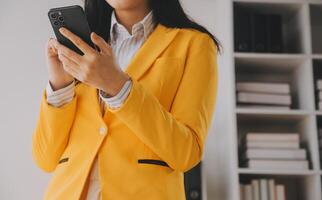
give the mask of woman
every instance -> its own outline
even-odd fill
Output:
[[[54,172],[45,195],[45,199],[128,200],[128,199],[179,200],[185,199],[183,179],[183,173],[193,167],[201,160],[208,129],[212,118],[217,90],[217,70],[216,57],[218,42],[206,29],[188,19],[178,0],[86,0],[85,11],[91,28],[95,33],[90,34],[92,40],[100,49],[96,51],[67,29],[60,29],[61,33],[75,44],[85,54],[81,56],[50,38],[47,50],[49,70],[49,81],[46,89],[43,93],[38,122],[33,137],[33,157],[38,166],[46,172]]]

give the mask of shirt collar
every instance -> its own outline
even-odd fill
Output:
[[[129,37],[134,36],[141,33],[142,34],[143,32],[143,36],[145,40],[146,39],[150,33],[154,30],[155,24],[153,20],[153,12],[151,11],[140,21],[133,25],[132,30],[132,35],[130,34],[129,33],[124,26],[117,21],[116,16],[114,11],[113,10],[111,17],[110,37],[112,42],[116,40],[117,37]]]

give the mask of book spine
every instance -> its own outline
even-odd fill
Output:
[[[259,185],[259,181],[257,180],[253,180],[251,181],[253,196],[252,195],[253,199],[254,200],[260,200],[260,196]]]
[[[286,200],[285,187],[284,185],[276,185],[275,189],[276,191],[276,200]]]
[[[291,96],[289,95],[281,95],[267,94],[253,93],[239,92],[237,96],[237,101],[241,103],[253,103],[279,105],[291,105]]]
[[[239,192],[240,200],[244,200],[245,198],[244,197],[245,189],[245,185],[241,184],[239,186]]]
[[[271,109],[280,110],[290,110],[291,108],[290,106],[286,106],[272,105],[264,105],[248,104],[250,105],[246,104],[238,104],[238,108],[247,108],[262,109],[268,109],[273,110]]]
[[[246,200],[253,200],[253,195],[252,186],[248,184],[249,185],[245,185],[244,188],[244,192],[243,199]]]
[[[295,161],[291,161],[287,160],[288,161],[282,160],[250,160],[247,162],[247,166],[250,168],[255,169],[259,169],[278,170],[306,170],[309,168],[307,160],[299,161],[300,160]]]
[[[255,142],[250,141],[246,141],[246,146],[247,148],[262,149],[298,149],[300,146],[299,142],[259,142],[255,141]]]
[[[251,23],[250,14],[245,12],[239,12],[234,15],[234,27],[235,47],[235,51],[240,52],[250,52],[251,50],[251,30],[250,32],[251,27]]]
[[[267,199],[271,200],[275,200],[275,180],[273,179],[269,179],[268,182],[268,190],[269,198]]]
[[[299,134],[297,133],[247,133],[246,135],[246,139],[247,141],[258,142],[269,142],[267,141],[274,142],[298,142],[299,144]]]
[[[263,14],[252,14],[251,16],[251,20],[252,38],[252,51],[255,52],[267,52],[267,33],[268,35],[267,26],[267,16]]]
[[[283,47],[282,26],[282,19],[281,15],[271,14],[268,17],[268,51],[275,53],[280,53],[283,51]]]
[[[304,149],[292,150],[284,150],[268,149],[270,150],[264,149],[248,149],[247,151],[246,149],[246,153],[245,157],[248,159],[296,159],[302,160],[306,159],[306,152]]]
[[[261,179],[260,182],[260,199],[263,200],[268,200],[268,184],[266,179]]]
[[[236,90],[242,92],[256,92],[260,93],[279,94],[289,94],[290,92],[290,88],[289,84],[285,84],[269,83],[251,82],[238,82],[236,85]]]

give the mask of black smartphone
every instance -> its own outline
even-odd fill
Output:
[[[74,6],[61,7],[57,8],[53,8],[49,10],[48,15],[50,21],[56,37],[59,42],[64,45],[73,50],[83,56],[83,52],[79,49],[69,40],[65,37],[59,32],[59,28],[64,27],[66,28],[78,36],[84,41],[88,44],[95,49],[96,49],[95,45],[92,42],[90,38],[91,31],[84,12],[82,7],[81,7],[77,5],[72,5]]]

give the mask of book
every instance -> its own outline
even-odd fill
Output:
[[[274,199],[279,200],[286,200],[285,187],[284,185],[277,185],[275,186],[276,194],[276,198]]]
[[[268,28],[268,51],[270,52],[277,53],[281,53],[283,50],[283,39],[282,34],[283,36],[282,21],[282,17],[281,15],[271,14],[268,17],[268,24],[267,22]]]
[[[246,134],[246,141],[259,142],[268,142],[266,141],[275,142],[298,142],[299,144],[299,134],[297,133],[264,133],[250,132]]]
[[[244,197],[245,185],[241,184],[239,186],[239,192],[240,200],[244,200],[245,198]]]
[[[276,200],[275,197],[275,180],[273,179],[269,179],[268,182],[268,196],[269,198],[267,199],[272,200]]]
[[[248,159],[265,159],[288,160],[305,160],[306,158],[306,150],[304,149],[290,149],[292,150],[286,149],[247,149],[245,153],[245,158]]]
[[[290,110],[291,108],[290,106],[286,106],[272,105],[264,105],[258,104],[260,105],[252,104],[248,105],[242,104],[240,105],[239,103],[238,108],[243,108],[258,109],[262,109],[277,110]]]
[[[255,52],[267,52],[268,43],[267,38],[268,40],[267,21],[267,15],[263,14],[252,14],[251,17],[251,30],[252,38],[251,36],[252,42],[252,51]]]
[[[268,200],[268,183],[266,179],[260,179],[259,184],[260,182],[260,199],[263,200]]]
[[[246,164],[248,165],[246,166],[252,169],[256,169],[275,170],[305,170],[309,169],[309,164],[307,160],[260,160],[250,159]]]
[[[240,200],[286,200],[286,195],[285,186],[280,184],[276,184],[275,180],[271,178],[271,179],[262,178],[260,179],[252,179],[249,184],[240,184]]]
[[[235,44],[234,44],[236,53],[237,52],[250,52],[251,48],[251,25],[250,14],[246,12],[239,12],[234,15],[234,32]]]
[[[240,103],[252,103],[263,104],[282,105],[291,105],[291,96],[289,95],[271,94],[253,93],[245,92],[238,92],[237,97],[237,101]]]
[[[290,85],[287,83],[273,83],[255,82],[237,82],[236,86],[236,90],[238,91],[245,92],[254,92],[263,93],[282,94],[289,94],[290,92]]]
[[[300,146],[299,142],[295,141],[296,142],[290,141],[291,142],[286,141],[280,142],[272,141],[246,141],[246,148],[261,149],[298,149]]]
[[[242,199],[245,200],[253,200],[253,195],[252,186],[249,184],[245,185],[244,186],[244,191]]]
[[[259,181],[257,180],[253,180],[251,181],[252,189],[252,195],[253,193],[252,197],[254,197],[251,199],[256,200],[260,200],[260,196]]]

